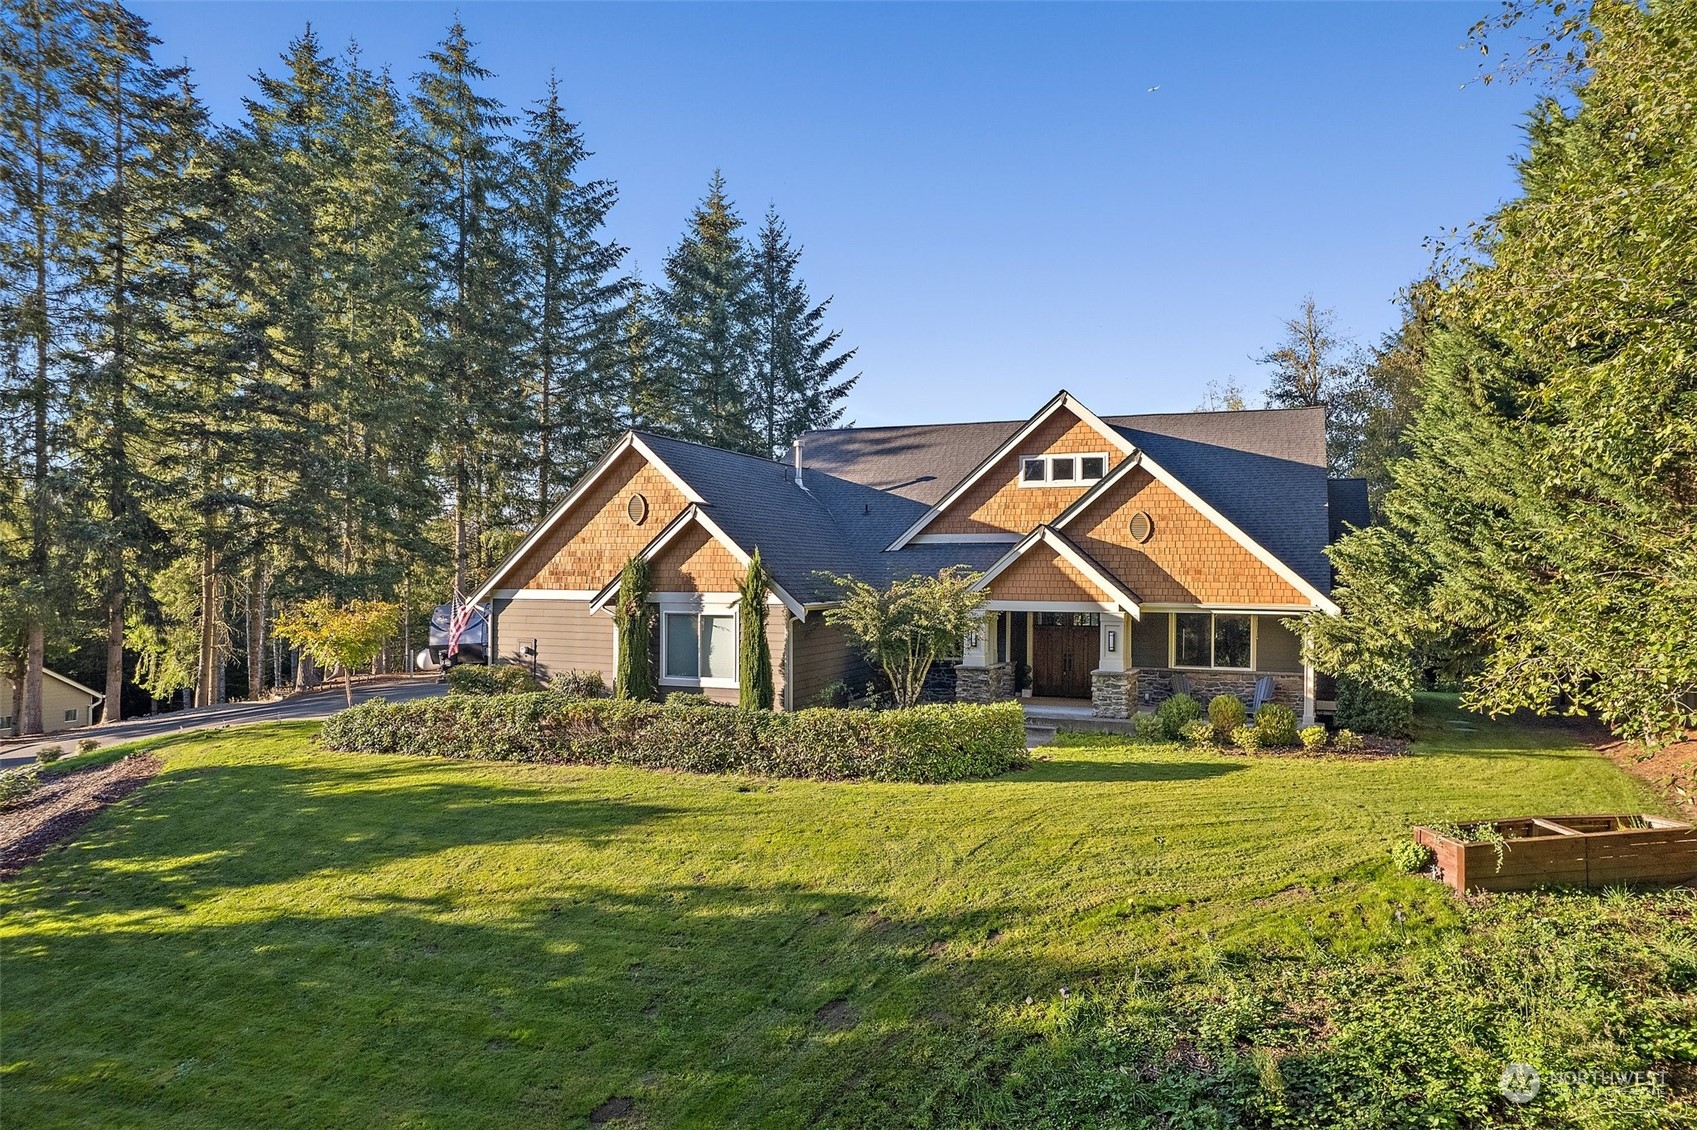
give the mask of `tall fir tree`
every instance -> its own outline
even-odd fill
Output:
[[[737,234],[743,225],[726,193],[724,177],[716,171],[705,197],[692,213],[685,237],[665,260],[666,284],[659,301],[658,363],[665,371],[661,379],[678,398],[683,437],[722,448],[756,454],[767,454],[766,442],[752,416],[754,369],[759,348],[754,263],[745,241]]]
[[[52,0],[15,0],[4,5],[0,37],[4,155],[0,162],[4,232],[0,327],[5,336],[5,387],[0,402],[20,439],[7,441],[8,457],[14,449],[23,471],[5,501],[23,511],[9,518],[23,536],[21,580],[5,610],[14,620],[8,644],[21,648],[11,665],[22,674],[16,714],[20,734],[40,734],[48,630],[59,609],[69,603],[62,584],[70,563],[63,465],[68,408],[63,353],[74,337],[77,310],[69,280],[79,214],[77,203],[85,173],[73,120],[77,71],[87,49],[88,27],[77,7]]]
[[[106,626],[106,721],[121,718],[126,607],[133,577],[151,560],[161,536],[142,500],[160,495],[151,480],[151,451],[166,369],[168,308],[177,296],[176,274],[181,266],[168,244],[183,202],[176,153],[193,145],[204,124],[199,106],[181,97],[183,69],[158,67],[151,55],[156,42],[144,21],[116,2],[88,5],[90,36],[77,83],[77,131],[85,170],[75,281],[89,306],[75,390],[77,455],[86,476],[90,537]]]
[[[626,249],[602,236],[607,216],[617,198],[617,187],[607,180],[580,181],[576,172],[588,153],[577,125],[567,118],[561,105],[557,80],[550,77],[545,97],[524,111],[524,135],[515,143],[511,191],[527,332],[522,352],[534,386],[535,517],[545,514],[617,431],[618,408],[612,371],[617,362],[619,304],[626,285],[614,275]]]
[[[825,328],[824,321],[831,299],[814,304],[798,271],[802,248],[791,245],[787,230],[774,209],[769,209],[757,238],[755,291],[757,316],[758,352],[755,367],[753,405],[767,453],[780,458],[793,439],[810,429],[833,426],[843,415],[842,403],[859,379],[859,375],[842,376],[857,350],[837,351],[842,332]]]
[[[452,513],[453,584],[457,592],[466,588],[470,573],[487,565],[486,532],[503,525],[514,526],[525,516],[512,512],[514,468],[522,465],[528,401],[513,358],[524,329],[512,297],[518,288],[517,258],[508,206],[512,172],[502,131],[512,122],[498,101],[478,91],[491,74],[475,61],[465,28],[457,21],[426,59],[431,68],[418,75],[413,107],[421,128],[422,213],[435,242],[429,265],[435,281],[425,359],[442,405],[436,457],[446,481]]]

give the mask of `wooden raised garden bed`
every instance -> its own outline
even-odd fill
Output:
[[[1434,852],[1436,876],[1458,890],[1512,891],[1547,886],[1599,887],[1639,883],[1676,884],[1697,880],[1697,829],[1688,823],[1649,814],[1532,817],[1486,821],[1435,828],[1423,826],[1414,829],[1414,839]]]

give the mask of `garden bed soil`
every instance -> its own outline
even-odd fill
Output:
[[[34,792],[14,806],[0,812],[0,881],[11,878],[55,844],[69,839],[101,810],[141,787],[159,771],[163,762],[151,755],[133,755],[110,764],[44,779]]]

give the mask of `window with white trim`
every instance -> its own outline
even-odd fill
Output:
[[[69,708],[64,713],[64,721],[77,721],[79,712],[78,708]]]
[[[1172,617],[1171,666],[1177,668],[1253,670],[1254,618],[1248,614],[1199,613],[1175,613]]]
[[[1061,454],[1021,457],[1020,482],[1021,486],[1090,486],[1105,477],[1109,459],[1105,453]]]
[[[726,612],[663,611],[661,615],[661,657],[663,682],[676,685],[732,687],[737,685],[738,646],[735,613]]]

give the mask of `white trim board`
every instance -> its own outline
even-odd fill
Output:
[[[887,547],[885,551],[896,551],[911,543],[932,521],[955,502],[974,484],[980,480],[1004,458],[1015,452],[1034,431],[1059,411],[1066,410],[1101,433],[1108,441],[1111,448],[1129,457],[1137,451],[1133,444],[1065,390],[1062,390],[947,493],[911,526]]]

